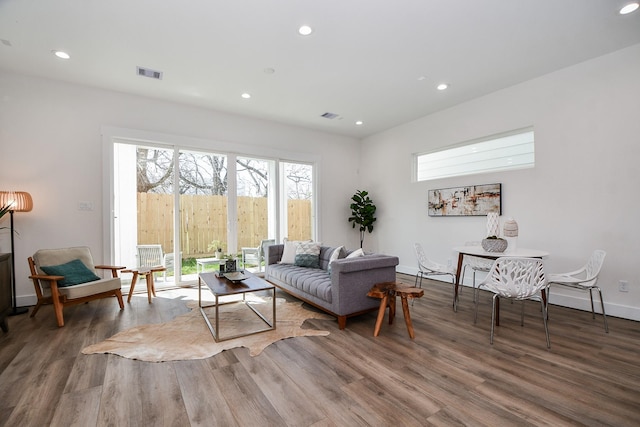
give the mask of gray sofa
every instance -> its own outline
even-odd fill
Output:
[[[310,268],[280,263],[284,249],[284,244],[276,244],[268,247],[266,253],[266,268],[265,279],[284,291],[338,318],[339,329],[345,329],[347,317],[364,313],[376,309],[381,301],[367,296],[368,291],[376,283],[395,281],[396,277],[395,267],[400,263],[398,257],[378,254],[368,254],[361,257],[347,259],[343,258],[335,260],[331,265],[331,271],[328,270],[329,260],[335,248],[326,246],[322,246],[320,250],[320,268]],[[343,257],[351,252],[343,250]]]

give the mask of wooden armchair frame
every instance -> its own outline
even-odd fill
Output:
[[[107,297],[116,297],[121,310],[125,308],[120,287],[88,295],[75,298],[70,298],[63,292],[61,292],[58,282],[64,279],[64,276],[60,276],[48,275],[39,273],[37,265],[33,257],[28,258],[31,275],[28,277],[33,280],[35,290],[37,297],[37,303],[29,317],[34,317],[42,305],[47,304],[53,304],[58,327],[64,326],[63,308],[69,306]],[[93,265],[93,269],[107,270],[111,271],[112,278],[118,278],[118,271],[127,268],[119,266]],[[40,281],[48,282],[50,290],[50,295],[45,295]]]

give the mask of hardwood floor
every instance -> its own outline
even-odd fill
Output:
[[[136,295],[121,313],[114,298],[65,308],[65,327],[57,328],[51,306],[43,307],[34,320],[25,315],[9,318],[9,333],[0,333],[0,426],[306,426],[543,425],[640,426],[640,322],[609,318],[610,334],[605,333],[600,316],[593,320],[590,313],[554,306],[550,310],[551,349],[547,350],[539,303],[527,302],[524,328],[520,324],[520,304],[502,303],[501,325],[497,327],[494,346],[489,344],[491,295],[482,292],[478,323],[474,325],[470,289],[463,290],[457,314],[451,308],[451,285],[429,281],[424,285],[425,295],[410,307],[416,338],[410,341],[399,304],[394,324],[383,323],[379,337],[373,337],[376,312],[349,319],[345,330],[339,331],[336,320],[307,320],[306,327],[330,330],[330,336],[287,339],[271,345],[258,357],[250,357],[246,349],[235,349],[204,360],[156,363],[141,362],[112,355],[82,355],[81,348],[138,324],[164,322],[186,311],[184,289],[161,291],[151,305],[147,303],[146,294]],[[413,283],[413,276],[398,275],[403,282]]]

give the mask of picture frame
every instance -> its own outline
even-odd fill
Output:
[[[428,215],[433,217],[454,216],[485,216],[490,212],[497,212],[500,216],[502,213],[502,192],[501,183],[495,183],[493,184],[486,184],[428,190]]]

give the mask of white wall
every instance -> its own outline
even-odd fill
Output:
[[[358,233],[352,230],[347,222],[350,198],[357,188],[359,148],[358,140],[298,128],[139,97],[9,73],[0,72],[0,190],[28,191],[34,199],[33,212],[15,214],[16,238],[16,272],[18,305],[35,304],[33,285],[28,280],[27,257],[38,249],[83,245],[91,247],[95,260],[110,261],[103,256],[103,228],[106,216],[103,203],[103,159],[101,130],[105,128],[127,128],[160,135],[183,136],[195,147],[234,149],[239,152],[246,150],[256,153],[288,153],[291,159],[310,156],[318,160],[320,209],[319,239],[328,244],[345,244],[353,249],[359,245]],[[8,230],[0,230],[0,252],[10,252]],[[78,201],[91,201],[94,205],[94,211],[78,211]],[[9,226],[8,216],[3,218],[0,227]]]
[[[552,253],[546,262],[547,272],[569,271],[581,267],[595,248],[605,249],[608,253],[599,283],[603,290],[608,314],[640,321],[640,236],[638,222],[640,208],[638,160],[640,152],[640,44],[542,77],[422,118],[363,140],[361,160],[361,186],[372,193],[372,198],[378,202],[378,222],[371,238],[382,251],[400,256],[400,271],[416,272],[412,243],[421,241],[429,257],[444,263],[451,259],[456,264],[457,256],[450,248],[484,238],[486,218],[482,217],[428,217],[426,207],[427,190],[431,189],[499,182],[503,184],[503,220],[508,217],[516,219],[520,227],[518,247],[546,249]],[[411,183],[411,154],[532,125],[535,131],[536,165],[535,169],[478,175],[420,183]],[[552,291],[552,302],[587,309],[588,294],[565,289]],[[618,292],[618,280],[629,280],[629,293]]]

